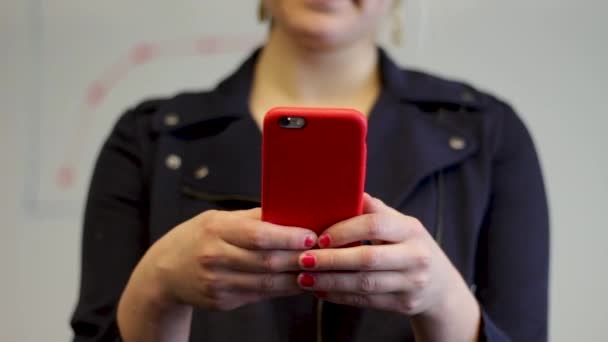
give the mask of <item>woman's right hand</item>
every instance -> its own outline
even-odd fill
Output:
[[[302,228],[281,226],[261,221],[261,209],[242,210],[244,211],[207,211],[177,226],[151,246],[134,270],[120,300],[118,318],[122,330],[131,330],[129,326],[152,325],[155,317],[164,321],[178,307],[197,307],[214,310],[231,310],[243,305],[275,297],[292,295],[303,292],[297,282],[297,275],[300,268],[298,258],[302,251],[314,247],[317,237],[313,231]],[[138,317],[147,317],[147,322],[134,322]]]

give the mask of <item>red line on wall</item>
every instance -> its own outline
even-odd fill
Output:
[[[74,185],[77,178],[77,166],[81,158],[82,149],[90,128],[94,111],[105,101],[107,97],[118,84],[127,77],[129,73],[138,67],[157,60],[167,58],[181,58],[195,56],[203,57],[218,54],[243,51],[258,44],[259,40],[250,36],[215,36],[211,35],[192,40],[179,40],[155,43],[145,42],[136,45],[112,64],[87,86],[85,95],[79,106],[80,119],[75,130],[74,138],[66,148],[64,160],[56,172],[56,184],[62,189],[67,189]]]

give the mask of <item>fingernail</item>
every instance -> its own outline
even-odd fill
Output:
[[[319,239],[319,245],[321,248],[325,248],[329,246],[331,242],[329,235],[322,235]]]
[[[315,290],[314,295],[317,297],[322,299],[327,297],[327,292],[323,291],[316,291]]]
[[[309,236],[308,235],[305,239],[305,246],[309,248],[314,246],[315,244],[315,239],[313,237]]]
[[[301,259],[301,263],[303,267],[307,268],[311,268],[315,267],[316,263],[316,260],[314,256],[309,254],[305,254]]]
[[[306,287],[311,287],[314,285],[315,281],[314,275],[313,277],[312,275],[305,273],[304,273],[300,275],[299,280],[300,285]]]

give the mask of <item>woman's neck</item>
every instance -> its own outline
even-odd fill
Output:
[[[269,38],[258,59],[255,72],[250,103],[255,119],[260,123],[265,112],[270,108],[276,106],[352,107],[368,114],[380,91],[380,78],[378,64],[378,52],[373,42],[363,42],[336,49],[310,49],[294,43],[284,32],[275,29],[270,32]]]

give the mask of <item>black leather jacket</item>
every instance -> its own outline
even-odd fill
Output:
[[[524,125],[508,105],[467,85],[399,68],[379,49],[383,89],[369,119],[366,191],[404,213],[417,217],[432,233],[473,290],[483,310],[482,339],[490,341],[543,341],[547,340],[548,232],[547,207],[540,168],[532,141]],[[172,98],[147,101],[130,110],[121,117],[101,150],[90,186],[84,226],[81,293],[72,321],[76,341],[112,341],[118,339],[115,314],[118,300],[132,270],[147,248],[175,225],[211,208],[232,209],[259,206],[261,135],[249,112],[248,102],[257,51],[233,74],[211,91],[181,94]],[[413,341],[408,318],[399,314],[326,303],[320,311],[314,296],[302,295],[245,306],[230,312],[194,311],[191,341],[314,341],[320,328],[324,341]]]

